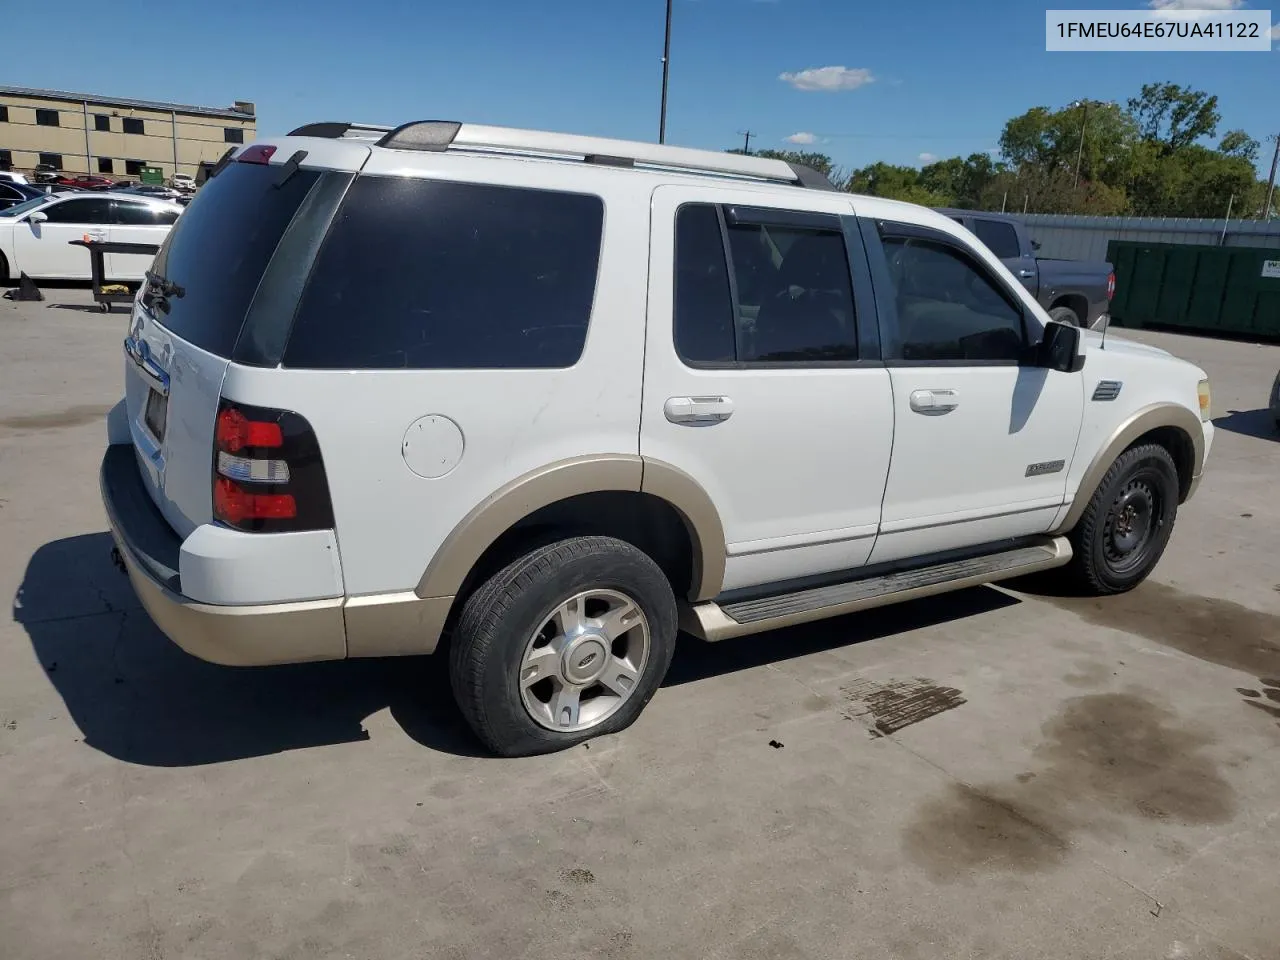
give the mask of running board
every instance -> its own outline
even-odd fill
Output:
[[[762,598],[719,605],[714,600],[682,607],[680,629],[711,642],[728,639],[1006,579],[1065,565],[1072,558],[1072,549],[1066,537],[1045,538],[1044,542],[988,555]]]

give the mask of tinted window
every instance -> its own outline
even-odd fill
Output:
[[[359,177],[349,191],[317,259],[283,359],[285,366],[323,368],[542,368],[572,366],[583,350],[594,295],[603,221],[603,201],[590,195],[388,177]]]
[[[84,197],[71,199],[51,206],[44,211],[50,223],[101,224],[108,224],[110,220],[110,201],[105,198]]]
[[[975,235],[1000,259],[1012,259],[1020,257],[1021,253],[1015,228],[1006,222],[975,218],[973,222]]]
[[[126,225],[163,225],[175,223],[177,216],[175,212],[142,204],[116,201],[115,214],[115,222]]]
[[[857,360],[854,305],[846,250],[842,234],[837,231],[767,225],[731,225],[728,234],[738,295],[737,316],[739,359],[751,361]]]
[[[25,199],[25,195],[3,183],[0,183],[0,200],[9,201],[18,201]]]
[[[906,360],[991,361],[1015,361],[1019,358],[1024,340],[1021,310],[1009,302],[986,272],[965,254],[941,242],[889,236],[884,239],[884,248],[895,290],[902,358]]]
[[[281,236],[319,175],[313,171],[299,170],[278,188],[272,187],[280,167],[232,162],[216,177],[209,180],[176,223],[157,256],[152,270],[185,288],[185,296],[169,299],[170,313],[157,315],[161,323],[176,335],[204,349],[228,357],[241,330],[246,310]]]
[[[95,130],[100,131],[110,131],[110,119],[108,115],[96,114],[94,118],[95,126]]]
[[[44,126],[59,126],[59,115],[57,110],[41,109],[35,111],[37,125]]]
[[[141,118],[131,118],[127,117],[122,119],[122,128],[124,133],[129,134],[144,134],[145,131],[144,122]]]
[[[679,208],[676,223],[673,326],[677,354],[687,362],[731,362],[736,360],[734,317],[721,231],[715,206],[707,204],[689,204]]]
[[[242,144],[244,141],[244,131],[240,128],[224,128],[224,143]]]

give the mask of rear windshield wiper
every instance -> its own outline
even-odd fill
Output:
[[[157,295],[166,298],[172,297],[181,298],[185,296],[185,289],[180,285],[152,271],[146,271],[145,276],[149,284],[149,292],[153,292]]]

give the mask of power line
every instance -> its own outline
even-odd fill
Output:
[[[743,151],[745,155],[750,153],[749,147],[751,139],[758,135],[752,131],[748,130],[746,131],[739,131],[740,134],[744,136],[744,144]]]

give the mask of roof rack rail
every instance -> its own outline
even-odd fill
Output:
[[[589,163],[625,167],[644,167],[717,174],[826,190],[837,189],[819,171],[780,160],[688,148],[496,126],[469,124],[452,121],[417,121],[387,130],[376,141],[378,146],[394,149],[440,152],[453,150],[576,159]],[[336,124],[311,124],[294,131],[294,135],[347,136],[350,128],[368,131],[380,129],[370,125]],[[343,128],[340,134],[311,132],[316,128]]]
[[[316,122],[301,126],[289,132],[288,136],[303,136],[333,139],[358,139],[377,140],[394,128],[387,126],[350,122]]]

